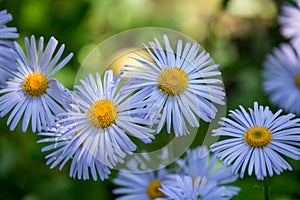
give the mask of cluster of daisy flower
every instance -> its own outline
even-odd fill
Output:
[[[35,36],[24,39],[25,50],[16,42],[8,41],[18,37],[16,29],[7,27],[6,23],[13,19],[5,10],[0,13],[0,117],[8,116],[7,124],[12,132],[21,123],[23,132],[30,130],[38,133],[41,138],[37,143],[47,143],[42,152],[48,152],[46,164],[53,168],[57,166],[61,169],[70,161],[70,177],[86,180],[91,178],[105,180],[118,164],[123,163],[126,157],[133,154],[137,149],[135,138],[146,144],[150,144],[165,126],[168,133],[180,138],[190,134],[189,127],[200,127],[199,121],[210,122],[214,119],[218,111],[217,106],[225,106],[225,94],[218,69],[219,65],[214,63],[208,53],[197,43],[190,44],[178,39],[175,50],[166,35],[144,45],[146,56],[137,53],[134,58],[140,65],[127,64],[116,77],[110,69],[102,74],[90,74],[71,90],[66,88],[52,76],[68,63],[72,57],[72,52],[63,59],[64,44],[57,49],[58,41],[52,36],[44,47],[44,38],[40,37],[37,42]],[[254,107],[247,110],[243,107],[230,111],[229,117],[224,117],[219,121],[220,127],[212,131],[212,135],[223,139],[208,147],[204,146],[187,150],[185,157],[175,162],[175,167],[168,169],[163,166],[157,171],[145,171],[146,165],[142,169],[133,165],[128,166],[135,174],[122,169],[113,182],[121,187],[114,189],[114,194],[121,195],[118,200],[135,199],[174,199],[191,200],[230,199],[239,192],[240,188],[226,185],[235,181],[238,177],[243,178],[247,170],[249,175],[254,174],[259,181],[292,168],[284,157],[300,160],[300,119],[295,116],[300,114],[300,106],[297,101],[300,91],[300,57],[296,46],[285,44],[274,50],[274,55],[268,56],[264,65],[265,91],[270,94],[271,102],[287,111],[295,114],[282,114],[282,109],[274,113],[267,107],[254,102]],[[300,14],[300,1],[296,1],[298,8],[291,5],[284,6],[280,21],[283,25],[283,34],[293,39],[296,44],[299,36],[292,17]],[[283,78],[283,81],[278,81],[278,77]]]
[[[154,42],[149,42],[149,46],[144,45],[151,59],[138,55],[138,61],[142,66],[133,66],[129,65],[116,77],[111,70],[105,71],[104,75],[96,74],[90,74],[77,85],[75,85],[73,91],[67,89],[57,80],[51,77],[58,71],[67,64],[72,57],[72,53],[61,59],[64,49],[64,44],[56,51],[58,42],[53,36],[44,47],[44,38],[40,37],[37,43],[34,35],[25,39],[25,52],[17,42],[3,42],[3,63],[0,68],[9,76],[3,80],[3,84],[0,90],[0,117],[8,115],[7,124],[12,132],[18,124],[22,124],[22,131],[26,132],[31,127],[31,132],[37,132],[43,138],[37,142],[49,144],[41,150],[51,152],[46,156],[47,162],[52,168],[58,165],[62,168],[67,162],[71,160],[70,176],[82,179],[89,179],[91,175],[94,180],[108,178],[111,169],[123,161],[126,156],[132,153],[138,148],[131,138],[136,138],[145,143],[150,143],[166,124],[168,133],[173,132],[177,138],[190,133],[186,125],[193,127],[199,127],[199,118],[208,122],[216,115],[217,109],[215,104],[224,105],[224,93],[221,80],[215,77],[220,76],[218,65],[214,64],[208,53],[201,49],[199,44],[182,43],[182,39],[178,41],[175,54],[171,47],[168,37],[164,34],[163,41],[167,54],[156,37]],[[7,28],[4,24],[11,19],[11,15],[2,10],[3,23],[1,31],[3,38],[14,38],[18,36],[15,28]],[[8,62],[12,62],[11,66]]]
[[[207,200],[222,199],[230,199],[239,192],[240,188],[227,185],[237,180],[238,176],[231,174],[231,167],[225,166],[220,163],[217,158],[217,154],[211,154],[206,146],[200,146],[196,148],[187,150],[185,157],[176,161],[176,166],[171,168],[162,168],[155,172],[151,171],[145,172],[147,165],[145,161],[153,159],[150,157],[145,157],[137,162],[129,163],[128,168],[135,173],[128,172],[124,169],[118,173],[118,175],[113,182],[120,187],[115,189],[114,188],[113,193],[121,196],[116,199],[118,200],[133,199],[148,200],[157,199],[155,200],[188,199],[203,199]],[[166,155],[162,155],[160,159],[164,160]]]

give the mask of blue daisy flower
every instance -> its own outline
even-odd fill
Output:
[[[226,191],[225,187],[222,187],[218,186],[216,182],[207,180],[207,178],[205,177],[199,177],[193,178],[189,176],[176,176],[176,181],[172,183],[173,182],[163,182],[160,191],[166,196],[162,198],[156,198],[156,200],[223,200],[232,199],[226,195]]]
[[[191,150],[191,149],[188,150],[185,157],[176,161],[179,166],[179,173],[193,177],[206,177],[208,181],[215,181],[219,185],[231,183],[237,180],[238,176],[234,175],[231,171],[231,166],[225,166],[219,163],[217,156],[217,154],[210,155],[210,153],[206,146],[202,146]],[[232,197],[238,193],[240,189],[238,187],[230,186],[224,186],[228,195]]]
[[[158,124],[157,131],[159,133],[166,122],[168,134],[173,126],[175,136],[181,136],[189,133],[186,122],[193,127],[199,127],[199,122],[198,117],[209,123],[215,116],[217,109],[214,103],[224,105],[224,98],[225,94],[223,90],[222,83],[219,77],[221,73],[218,70],[219,65],[214,64],[209,54],[202,50],[199,44],[195,43],[193,45],[186,43],[183,49],[182,39],[177,42],[177,49],[175,53],[171,47],[167,36],[163,35],[163,41],[166,49],[164,50],[158,40],[155,37],[155,42],[149,42],[150,47],[145,46],[149,55],[152,59],[136,54],[140,58],[136,60],[143,66],[126,65],[124,76],[130,78],[127,90],[141,90],[145,99],[149,99],[154,102],[153,106],[162,117]]]
[[[98,180],[95,171],[97,169],[99,175],[102,180],[108,177],[109,168],[113,168],[118,163],[123,162],[124,157],[136,150],[136,146],[132,141],[129,136],[137,138],[146,143],[150,143],[154,137],[152,129],[147,127],[153,124],[149,118],[145,117],[149,110],[145,107],[149,102],[142,102],[136,101],[135,96],[139,94],[132,95],[122,92],[122,86],[120,82],[121,76],[117,79],[113,76],[113,72],[110,70],[104,73],[103,85],[99,73],[96,74],[96,79],[90,74],[85,80],[81,80],[81,85],[74,86],[73,99],[73,108],[59,115],[60,119],[56,122],[59,126],[55,134],[44,133],[40,133],[41,136],[51,136],[39,141],[40,143],[45,142],[53,142],[41,151],[54,151],[46,157],[48,159],[47,164],[51,164],[51,169],[59,164],[61,169],[68,160],[72,160],[70,175],[75,178],[77,173],[77,178],[89,179],[89,168],[95,172],[92,174],[93,179]]]
[[[292,42],[295,46],[299,46],[300,44],[300,21],[298,20],[300,17],[300,0],[293,0],[293,4],[287,4],[283,5],[281,9],[281,13],[279,16],[279,22],[282,27],[281,26],[281,31],[282,35],[288,38],[292,38]]]
[[[273,50],[273,54],[268,55],[264,63],[263,76],[264,79],[263,84],[264,89],[269,96],[270,96],[270,100],[273,104],[278,106],[286,111],[294,113],[298,115],[300,114],[300,106],[299,102],[300,94],[300,55],[298,51],[288,44],[282,44],[280,47]]]
[[[58,43],[56,39],[51,37],[44,51],[44,41],[43,37],[40,37],[37,51],[36,43],[33,35],[30,43],[28,38],[25,38],[25,42],[27,57],[17,42],[15,42],[15,49],[17,56],[15,59],[18,66],[17,71],[11,73],[14,77],[7,81],[7,86],[0,90],[0,112],[1,118],[11,112],[7,121],[7,125],[10,125],[10,130],[14,130],[18,123],[22,120],[22,131],[25,132],[28,127],[30,119],[31,121],[31,128],[33,132],[39,131],[55,125],[55,116],[60,113],[62,113],[69,100],[67,98],[69,93],[67,91],[56,79],[50,77],[59,70],[70,60],[73,55],[72,53],[70,54],[59,63],[58,62],[64,50],[64,46],[63,44],[53,58],[53,54]]]
[[[135,173],[131,173],[123,171],[119,171],[117,177],[112,181],[120,187],[113,190],[113,193],[119,195],[124,195],[115,199],[117,200],[130,200],[134,199],[143,200],[152,200],[161,197],[166,197],[159,189],[164,181],[170,181],[171,176],[169,176],[167,172],[164,168],[157,171],[148,172],[140,173],[137,170]]]
[[[299,151],[300,141],[300,118],[294,118],[295,114],[290,114],[279,116],[282,111],[281,109],[274,114],[270,111],[268,107],[259,106],[257,102],[254,103],[254,109],[249,108],[249,112],[247,112],[241,105],[239,110],[230,111],[229,118],[223,118],[220,122],[221,128],[212,131],[214,136],[225,136],[229,138],[216,143],[211,146],[213,152],[219,152],[218,157],[227,165],[233,164],[232,167],[233,174],[239,174],[242,179],[248,167],[248,174],[252,176],[253,170],[258,180],[262,180],[267,176],[273,176],[274,172],[278,174],[285,170],[293,170],[290,165],[282,156],[286,156],[299,161],[300,155],[300,149]]]

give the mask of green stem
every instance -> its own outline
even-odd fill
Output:
[[[270,199],[270,194],[269,187],[267,179],[267,177],[265,177],[264,182],[264,196],[265,198],[263,199],[268,200]]]

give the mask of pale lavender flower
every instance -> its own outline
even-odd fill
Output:
[[[209,122],[216,115],[217,109],[215,104],[224,105],[224,98],[225,94],[222,85],[222,81],[219,77],[221,73],[218,70],[219,65],[213,63],[212,59],[208,53],[202,49],[198,43],[191,44],[187,43],[183,46],[182,40],[178,40],[175,53],[171,47],[168,37],[165,34],[162,39],[166,49],[163,49],[159,41],[155,37],[155,42],[149,42],[149,47],[145,45],[147,52],[151,59],[145,57],[141,55],[137,54],[137,60],[141,65],[137,66],[133,65],[126,65],[124,76],[129,78],[127,90],[140,90],[145,99],[149,99],[154,102],[153,105],[157,113],[161,114],[161,119],[158,124],[157,130],[158,134],[166,123],[168,133],[170,133],[172,126],[175,136],[182,136],[189,133],[188,126],[199,127],[199,119]]]
[[[40,133],[41,136],[47,136],[38,143],[47,142],[52,143],[42,149],[42,151],[54,151],[46,156],[48,165],[53,168],[60,164],[60,170],[69,161],[71,162],[70,175],[71,177],[85,180],[90,178],[89,170],[95,181],[99,176],[101,180],[108,178],[110,172],[118,163],[122,163],[126,155],[130,154],[138,148],[129,136],[132,136],[139,139],[145,143],[149,143],[154,139],[153,130],[148,127],[152,125],[151,119],[144,117],[149,111],[144,107],[149,102],[145,102],[136,101],[135,96],[130,93],[126,94],[122,92],[122,84],[120,84],[120,77],[116,78],[111,70],[104,73],[103,84],[99,74],[97,73],[95,78],[90,74],[86,79],[82,80],[80,85],[76,85],[73,94],[73,108],[59,115],[60,119],[56,122],[59,126],[55,133]]]
[[[270,111],[268,107],[260,106],[255,101],[254,105],[254,109],[250,108],[248,112],[240,105],[240,109],[231,110],[229,114],[230,118],[223,118],[220,122],[221,128],[214,130],[214,136],[226,136],[227,138],[212,145],[211,147],[213,152],[218,152],[218,157],[227,165],[232,164],[232,172],[235,174],[239,174],[242,179],[247,170],[249,176],[254,172],[258,180],[262,180],[267,176],[273,176],[274,173],[279,174],[285,170],[292,170],[291,165],[285,160],[283,156],[298,160],[300,159],[300,118],[294,118],[294,114],[283,115],[279,116],[282,111],[281,109],[274,114]]]
[[[285,110],[285,111],[294,113],[300,115],[300,105],[299,101],[300,95],[300,55],[298,51],[288,44],[282,44],[279,48],[275,48],[272,54],[268,55],[266,59],[263,64],[264,67],[263,72],[263,87],[265,91],[269,96],[271,103]]]
[[[69,92],[55,79],[50,77],[58,71],[70,60],[73,55],[72,53],[70,54],[60,62],[58,62],[64,50],[64,46],[63,44],[54,56],[54,54],[58,41],[54,38],[52,36],[44,50],[44,38],[41,36],[37,47],[36,45],[35,38],[33,35],[30,42],[28,38],[25,38],[26,54],[23,51],[19,44],[15,42],[15,47],[16,55],[15,59],[17,64],[17,71],[10,73],[14,76],[7,81],[7,86],[0,90],[0,116],[3,117],[10,112],[6,125],[10,125],[10,130],[14,130],[19,122],[22,121],[22,132],[26,131],[31,119],[31,130],[34,132],[44,130],[55,125],[55,119],[56,115],[62,113],[70,100],[68,99]]]

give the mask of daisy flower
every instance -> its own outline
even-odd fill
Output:
[[[162,198],[157,198],[154,200],[223,200],[232,199],[226,195],[226,189],[223,187],[218,186],[216,182],[207,180],[206,177],[199,177],[193,178],[189,176],[176,176],[176,181],[172,183],[170,182],[162,183],[162,188],[158,190],[160,191],[166,196]]]
[[[293,0],[293,4],[287,4],[283,5],[281,9],[281,13],[279,16],[279,22],[282,27],[281,26],[281,31],[282,35],[288,38],[292,38],[292,42],[295,46],[299,46],[300,42],[300,21],[298,20],[300,17],[300,0]]]
[[[279,48],[275,48],[272,54],[268,55],[264,63],[263,76],[264,79],[263,84],[264,89],[269,96],[270,96],[270,100],[273,104],[278,106],[286,111],[294,113],[298,115],[300,114],[300,105],[298,100],[300,97],[300,56],[299,51],[295,50],[288,44],[282,44]]]
[[[124,195],[115,199],[117,200],[130,200],[134,199],[143,200],[152,200],[161,197],[165,197],[164,193],[162,193],[159,189],[164,181],[170,181],[171,177],[170,177],[167,172],[164,168],[157,171],[148,172],[144,173],[138,173],[138,171],[131,173],[123,171],[119,171],[117,177],[112,181],[117,185],[119,185],[119,187],[113,190],[113,193],[119,195]]]
[[[292,170],[292,168],[282,155],[299,161],[300,155],[299,145],[300,139],[300,119],[296,118],[294,114],[290,114],[279,116],[282,111],[281,109],[274,114],[270,111],[268,107],[259,106],[256,101],[254,104],[254,109],[250,108],[248,113],[241,105],[240,108],[230,112],[230,118],[223,118],[219,123],[223,126],[220,128],[212,131],[214,136],[225,136],[228,138],[216,143],[211,146],[213,152],[219,152],[218,157],[227,165],[233,164],[232,170],[235,175],[239,173],[241,178],[243,178],[247,168],[248,170],[248,175],[251,176],[254,170],[257,180],[262,180],[267,176],[273,176],[274,172],[278,174],[285,170]]]
[[[195,43],[193,45],[186,43],[183,48],[182,40],[177,41],[177,48],[175,54],[171,47],[167,36],[165,34],[162,39],[166,49],[163,49],[159,41],[155,37],[155,42],[149,42],[150,46],[145,47],[151,59],[136,54],[140,58],[136,60],[143,65],[138,66],[132,65],[126,65],[124,76],[130,78],[129,84],[127,89],[138,90],[142,91],[145,99],[149,99],[154,102],[153,107],[157,108],[157,113],[161,114],[161,119],[158,124],[157,131],[159,133],[166,122],[168,134],[173,126],[175,136],[181,136],[189,133],[186,122],[193,127],[199,127],[199,122],[198,117],[207,122],[214,118],[217,111],[214,103],[224,105],[224,98],[225,94],[223,90],[222,83],[219,77],[221,73],[218,70],[219,65],[214,64],[209,54],[202,50],[199,44]]]
[[[208,181],[215,181],[218,185],[231,183],[237,180],[238,176],[234,175],[231,171],[231,167],[222,165],[218,160],[217,154],[210,155],[210,153],[206,146],[202,146],[191,150],[191,149],[188,150],[185,157],[176,161],[179,166],[179,173],[193,177],[206,177]],[[241,190],[237,187],[231,186],[223,186],[226,188],[226,192],[228,192],[228,196],[233,196],[237,194]]]
[[[14,76],[7,83],[6,87],[0,90],[1,97],[0,98],[0,116],[3,117],[10,112],[11,112],[8,118],[7,125],[10,125],[10,130],[14,130],[22,117],[22,131],[25,132],[28,127],[30,119],[31,121],[31,128],[33,132],[39,131],[55,125],[55,116],[64,110],[63,106],[68,102],[66,90],[56,79],[50,77],[63,67],[71,58],[74,54],[70,54],[59,63],[58,62],[64,50],[64,46],[63,44],[53,58],[53,54],[58,43],[56,39],[51,37],[44,51],[44,41],[43,36],[39,39],[38,50],[36,46],[35,37],[32,35],[30,43],[28,38],[25,38],[25,42],[27,57],[17,42],[15,42],[15,49],[17,56],[15,59],[18,65],[17,71],[10,73]]]
[[[97,73],[95,78],[90,74],[85,80],[81,80],[81,85],[74,86],[73,99],[73,108],[59,115],[60,119],[56,122],[59,126],[55,134],[44,133],[40,133],[41,136],[48,136],[38,142],[50,142],[52,143],[41,150],[43,151],[53,151],[46,158],[48,159],[47,164],[51,164],[51,169],[59,164],[61,169],[68,160],[72,160],[70,175],[75,178],[77,173],[77,178],[89,179],[88,169],[95,171],[97,168],[101,180],[106,179],[110,168],[112,168],[118,163],[123,162],[124,157],[136,150],[136,146],[132,141],[129,136],[137,138],[146,143],[150,143],[154,137],[152,129],[147,127],[151,125],[151,120],[144,115],[150,111],[143,106],[150,102],[140,102],[135,99],[135,95],[122,93],[121,74],[117,79],[113,76],[113,72],[110,70],[105,72],[103,80],[103,85],[99,74]],[[96,172],[92,172],[92,177],[97,180]]]

